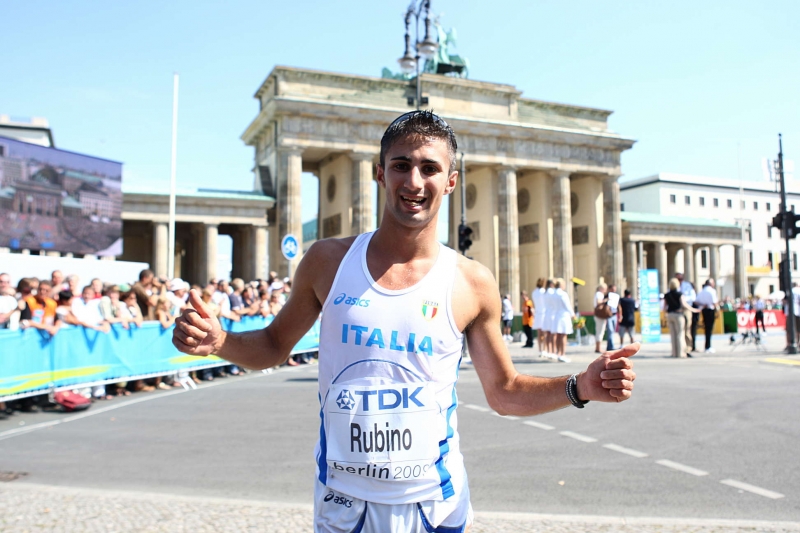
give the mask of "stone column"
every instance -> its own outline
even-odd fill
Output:
[[[351,195],[352,215],[350,235],[356,235],[373,230],[373,213],[371,199],[371,186],[373,179],[373,155],[365,153],[351,153],[350,158],[352,162]]]
[[[519,233],[516,170],[511,167],[500,167],[498,171],[498,239],[499,266],[498,279],[501,294],[510,294],[514,309],[519,309],[520,285],[519,250]]]
[[[153,222],[153,248],[151,268],[156,276],[168,276],[167,269],[168,263],[167,259],[168,249],[168,224],[165,222]]]
[[[267,226],[254,226],[253,231],[254,260],[253,273],[253,279],[265,279],[268,277],[267,252]]]
[[[202,253],[200,257],[200,281],[202,286],[211,279],[217,279],[217,263],[218,249],[217,245],[218,239],[218,224],[203,224],[202,241],[201,245]]]
[[[695,279],[695,253],[694,246],[688,243],[684,243],[682,248],[684,252],[684,279],[689,282],[693,283],[697,287],[698,285]]]
[[[621,220],[620,188],[617,175],[610,175],[602,179],[603,189],[603,207],[604,229],[603,260],[605,281],[609,284],[616,284],[618,289],[622,290],[623,268],[623,254]]]
[[[655,267],[658,271],[659,285],[659,291],[663,293],[668,290],[667,254],[665,243],[655,242],[654,244],[654,259]]]
[[[748,291],[746,271],[745,252],[744,247],[740,245],[734,245],[734,280],[735,296],[741,298],[748,296]]]
[[[556,171],[551,174],[553,181],[552,192],[553,248],[553,263],[554,277],[562,277],[566,282],[567,287],[564,288],[574,302],[572,277],[574,276],[572,237],[570,173],[565,171]]]
[[[292,277],[302,257],[302,227],[301,196],[302,150],[294,147],[279,147],[277,155],[278,164],[277,179],[278,184],[277,197],[277,228],[274,259],[274,268],[281,277],[287,276]],[[292,261],[288,261],[281,252],[280,248],[283,238],[290,233],[298,240],[298,254]]]
[[[716,289],[718,296],[720,292],[719,279],[718,281],[719,273],[719,246],[712,243],[709,247],[709,257],[710,277],[713,278],[716,284]]]
[[[638,280],[637,255],[638,247],[636,242],[630,241],[627,243],[626,264],[626,279],[627,283],[625,288],[631,290],[633,299],[638,298]],[[621,287],[618,289],[623,293],[623,288]]]

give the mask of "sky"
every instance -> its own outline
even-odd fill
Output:
[[[0,47],[4,52],[0,75],[0,114],[49,119],[57,147],[122,162],[124,187],[168,189],[170,169],[173,72],[180,74],[177,175],[178,187],[251,189],[254,151],[238,138],[259,111],[253,94],[276,64],[379,77],[383,66],[396,70],[403,48],[405,0],[297,1],[158,2],[31,1],[4,2]],[[623,180],[665,172],[750,180],[762,180],[761,158],[777,156],[777,133],[783,133],[785,158],[800,160],[800,40],[795,27],[800,19],[800,1],[673,1],[669,2],[502,0],[431,0],[444,28],[457,28],[459,54],[469,59],[471,79],[516,85],[524,97],[612,110],[610,129],[638,142],[622,156]]]

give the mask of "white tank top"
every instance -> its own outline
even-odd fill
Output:
[[[433,267],[416,285],[399,290],[381,288],[372,278],[367,267],[366,252],[373,233],[358,236],[340,264],[330,292],[322,308],[319,357],[320,436],[316,450],[318,480],[331,488],[363,500],[385,504],[402,504],[433,500],[455,501],[466,481],[457,430],[457,399],[455,386],[458,376],[463,336],[456,327],[451,308],[451,297],[457,258],[456,252],[442,245]]]

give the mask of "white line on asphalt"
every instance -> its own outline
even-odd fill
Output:
[[[577,433],[569,431],[561,431],[560,434],[567,437],[572,438],[579,441],[587,443],[592,443],[597,441],[597,439]]]
[[[470,409],[475,410],[481,412],[488,412],[492,411],[489,408],[472,404],[464,404],[464,407]]]
[[[730,479],[721,480],[720,483],[736,488],[772,499],[779,499],[784,497],[785,495],[775,492],[742,482]]]
[[[510,415],[501,415],[496,412],[492,411],[491,414],[498,417],[508,420],[517,420],[521,417]]]
[[[551,430],[556,429],[554,428],[556,427],[545,424],[539,422],[531,421],[524,421],[523,424],[538,428],[538,429],[547,430]]]
[[[614,444],[604,444],[603,447],[610,450],[629,455],[638,458],[643,458],[648,456],[648,454],[640,451],[628,448]]]
[[[697,476],[704,476],[708,475],[708,472],[704,471],[685,465],[675,462],[667,460],[657,460],[656,463],[663,466]]]

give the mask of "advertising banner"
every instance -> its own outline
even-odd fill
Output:
[[[0,136],[0,246],[14,250],[24,249],[104,256],[122,254],[122,163],[115,162],[20,141]]]
[[[0,359],[4,362],[0,367],[0,401],[5,397],[20,397],[39,392],[44,393],[52,386],[56,388],[75,387],[90,383],[124,381],[140,376],[165,375],[195,368],[228,363],[216,356],[198,357],[179,353],[172,343],[172,328],[165,329],[157,322],[146,322],[139,328],[125,329],[115,323],[109,333],[72,326],[63,326],[54,337],[35,329],[13,331],[0,329]],[[259,317],[244,317],[240,322],[231,323],[226,320],[222,327],[229,331],[249,331],[264,328],[272,320]],[[295,347],[292,353],[317,352],[319,345],[319,320]]]
[[[640,301],[640,315],[642,342],[659,342],[661,335],[661,309],[660,296],[658,284],[658,271],[655,269],[640,269],[638,277]]]
[[[786,329],[786,318],[782,310],[776,309],[763,311],[764,319],[764,327],[772,329]],[[756,311],[737,310],[736,318],[739,331],[756,330],[755,317]]]

